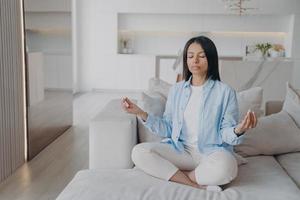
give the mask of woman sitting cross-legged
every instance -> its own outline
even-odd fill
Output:
[[[237,162],[233,154],[233,146],[240,143],[246,131],[256,126],[257,122],[255,114],[249,111],[240,123],[238,122],[239,114],[236,94],[235,90],[224,83],[220,81],[217,50],[213,42],[209,38],[202,36],[190,39],[185,46],[183,56],[183,76],[184,80],[173,85],[169,93],[163,117],[154,116],[145,112],[126,97],[122,101],[123,109],[129,113],[135,114],[143,120],[146,127],[155,133],[167,138],[160,143],[142,143],[135,146],[132,152],[132,159],[136,166],[146,173],[158,178],[172,181],[203,189],[221,191],[220,185],[228,184],[237,176],[238,168]]]

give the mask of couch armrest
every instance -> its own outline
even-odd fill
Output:
[[[120,99],[116,99],[109,102],[103,110],[96,116],[92,119],[89,125],[89,169],[109,168],[122,169],[129,168],[133,168],[133,163],[131,159],[131,154],[132,148],[136,145],[137,141],[137,120],[135,115],[129,114],[123,111],[120,104],[121,100]]]

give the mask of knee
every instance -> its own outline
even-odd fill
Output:
[[[223,185],[228,183],[232,181],[237,175],[238,171],[238,167],[237,162],[233,156],[230,153],[226,152],[219,152],[214,155],[210,156],[212,157],[208,159],[207,171],[205,173],[201,167],[202,170],[196,170],[195,172],[196,180],[200,182],[199,184],[210,185]]]
[[[234,179],[236,178],[238,171],[237,165],[233,164],[229,164],[222,166],[224,167],[219,167],[216,169],[215,176],[215,184],[212,185],[223,185],[229,183]]]
[[[224,155],[221,155],[222,158],[219,158],[219,162],[215,167],[215,172],[214,170],[215,176],[215,182],[218,183],[214,185],[223,185],[228,183],[232,181],[237,175],[238,171],[238,167],[236,159],[230,153],[226,152],[222,152],[220,153]]]
[[[131,156],[131,158],[133,162],[136,166],[139,166],[142,161],[143,163],[143,161],[147,155],[147,154],[151,153],[151,149],[149,149],[145,143],[141,143],[137,145],[132,149]]]

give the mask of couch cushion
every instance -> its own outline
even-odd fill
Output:
[[[300,129],[296,125],[294,121],[287,112],[281,110],[281,112],[264,117],[259,118],[258,121],[257,127],[248,131],[244,136],[243,140],[241,144],[234,147],[236,152],[243,156],[250,156],[263,154],[264,155],[272,155],[300,151]]]
[[[276,157],[277,160],[280,164],[294,181],[298,186],[300,189],[300,152],[294,152],[296,153],[283,154]]]
[[[239,170],[238,177],[234,181],[228,185],[226,190],[231,191],[238,191],[240,196],[236,199],[253,199],[257,200],[262,199],[273,199],[271,200],[280,199],[299,199],[300,195],[300,191],[292,180],[282,168],[273,156],[255,156],[247,158],[248,162],[246,165],[240,165]]]
[[[183,199],[212,200],[223,200],[227,199],[236,200],[264,200],[268,199],[277,200],[287,199],[292,200],[298,200],[300,195],[300,191],[294,183],[276,161],[273,157],[269,156],[253,157],[249,158],[249,164],[241,166],[238,177],[222,192],[218,192],[206,191],[179,184],[158,179],[150,176],[137,169],[121,170],[87,170],[78,172],[74,178],[59,196],[56,200],[65,200],[70,199],[74,200],[85,199],[94,200],[98,199],[109,200],[120,199],[137,200],[150,199],[179,200]]]
[[[285,102],[284,100],[283,110],[285,110],[294,120],[298,127],[299,129],[300,127],[300,92],[296,90],[288,83],[287,82],[286,91],[287,89],[286,95]]]

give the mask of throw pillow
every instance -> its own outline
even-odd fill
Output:
[[[284,100],[283,110],[285,110],[293,119],[298,127],[299,129],[300,127],[300,92],[297,92],[288,82],[286,85],[286,91],[287,89],[286,95],[285,102]]]
[[[257,127],[246,132],[244,136],[243,140],[241,144],[234,147],[235,151],[239,154],[243,156],[266,155],[273,155],[291,152],[300,151],[300,129],[295,125],[294,121],[286,111],[281,111],[281,112],[267,116],[259,118],[258,121]]]
[[[147,94],[143,92],[141,98],[142,99],[138,102],[138,106],[148,113],[152,114],[159,117],[162,117],[165,109],[166,99],[163,95],[157,92],[153,92]],[[162,136],[161,138],[158,134],[152,132],[143,124],[142,119],[138,118],[138,128],[139,142],[157,142],[162,140]]]
[[[261,110],[263,95],[263,89],[260,87],[255,87],[247,90],[241,91],[237,93],[237,97],[239,108],[239,113],[240,119],[243,119],[249,109],[250,109],[255,112],[256,117],[261,117],[263,113],[263,111]]]
[[[166,99],[168,97],[169,89],[171,88],[172,84],[170,84],[158,78],[151,78],[149,81],[149,86],[148,90],[151,92],[158,93],[162,94]]]

